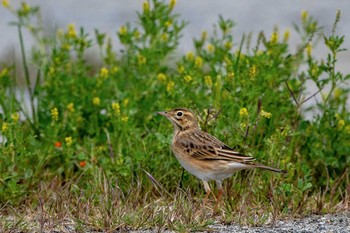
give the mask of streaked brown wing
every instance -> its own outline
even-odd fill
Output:
[[[195,131],[197,132],[192,132],[188,135],[184,135],[176,140],[175,146],[182,149],[192,157],[199,160],[222,160],[240,162],[248,162],[256,160],[254,157],[245,155],[235,151],[231,148],[216,138],[202,131]]]

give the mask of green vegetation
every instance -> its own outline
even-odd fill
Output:
[[[93,36],[71,24],[64,30],[60,28],[52,38],[44,34],[39,19],[39,8],[23,3],[19,9],[12,9],[6,0],[2,4],[17,16],[17,22],[10,23],[18,28],[25,84],[20,86],[15,64],[0,64],[0,128],[1,132],[0,155],[0,227],[4,232],[19,229],[23,232],[50,228],[62,224],[71,225],[76,231],[128,229],[148,229],[186,231],[190,229],[204,229],[216,220],[252,225],[258,225],[281,217],[336,211],[341,204],[349,201],[350,173],[350,114],[346,106],[350,88],[345,83],[350,77],[337,71],[337,57],[342,48],[344,37],[336,35],[335,29],[340,17],[337,11],[332,35],[325,37],[320,26],[307,12],[302,12],[300,22],[295,24],[295,30],[300,36],[300,47],[293,53],[289,46],[290,30],[280,34],[277,26],[270,37],[261,32],[254,42],[251,35],[233,37],[231,30],[235,25],[232,20],[220,17],[213,33],[203,32],[194,42],[194,50],[182,56],[175,56],[182,30],[188,24],[172,11],[177,1],[144,1],[143,11],[138,13],[138,25],[126,24],[118,30],[117,35],[124,51],[113,48],[112,38],[97,30]],[[259,170],[238,173],[224,182],[225,195],[218,216],[211,216],[214,200],[213,195],[205,208],[200,205],[204,194],[202,185],[197,179],[182,170],[169,148],[172,130],[170,123],[155,113],[174,107],[189,107],[199,115],[202,128],[244,153],[254,155],[260,162],[286,170],[289,174],[282,176]],[[329,52],[323,59],[318,60],[313,57],[314,42],[322,39]],[[27,55],[22,31],[27,29],[38,42]],[[93,47],[98,47],[99,62],[95,64],[87,63],[86,52]],[[16,93],[21,91],[29,93],[29,105],[25,106]],[[317,87],[316,93],[310,93],[309,84]]]

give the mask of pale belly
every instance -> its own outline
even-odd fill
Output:
[[[185,168],[184,169],[201,180],[204,181],[218,180],[222,180],[231,177],[234,172],[249,168],[245,165],[240,163],[223,161],[208,160],[206,161],[200,161],[201,164],[198,163],[198,164],[184,160],[176,156],[181,165]],[[212,163],[204,167],[202,166],[201,165],[204,163]]]

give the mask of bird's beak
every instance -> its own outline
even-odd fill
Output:
[[[168,116],[168,113],[165,111],[161,112],[157,112],[158,114],[166,117]]]

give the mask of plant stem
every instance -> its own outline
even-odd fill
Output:
[[[34,96],[33,91],[30,80],[29,71],[27,63],[26,55],[24,47],[24,43],[23,38],[21,22],[20,24],[19,22],[18,27],[19,43],[21,47],[22,60],[24,69],[24,76],[26,81],[27,87],[29,94],[30,102],[30,106],[32,114],[33,120],[32,120],[28,118],[35,130],[37,130],[35,126],[36,120],[35,110],[34,101]]]
[[[20,43],[22,58],[22,60],[24,68],[24,74],[30,98],[30,105],[33,119],[33,123],[37,122],[36,121],[35,109],[34,102],[34,97],[33,90],[32,90],[30,78],[28,66],[27,64],[25,51],[23,37],[21,25],[19,22],[18,27],[18,31]],[[27,120],[31,121],[30,119]]]

